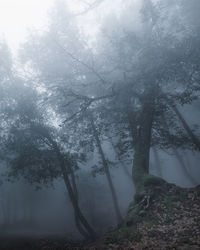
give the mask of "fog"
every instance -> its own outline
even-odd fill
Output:
[[[179,1],[161,0],[156,1],[130,0],[126,1],[118,0],[114,3],[108,0],[72,1],[68,0],[44,1],[1,1],[0,6],[0,99],[0,229],[1,237],[63,238],[69,240],[97,239],[121,226],[126,217],[128,208],[136,193],[140,193],[147,177],[157,177],[181,187],[197,187],[200,183],[200,139],[199,92],[200,88],[199,49],[200,34],[198,12],[199,2],[195,0],[190,3],[184,0]]]

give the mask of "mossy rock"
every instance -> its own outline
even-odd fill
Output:
[[[144,187],[150,187],[161,186],[165,185],[166,182],[162,179],[158,177],[151,175],[147,174],[149,175],[144,175],[143,179]]]
[[[145,174],[141,177],[140,175],[140,182],[139,182],[135,180],[136,186],[135,184],[137,193],[145,192],[155,188],[158,187],[161,189],[162,189],[167,186],[165,185],[167,184],[166,181],[158,177],[157,177],[149,174]]]
[[[129,226],[135,225],[138,223],[145,221],[150,224],[152,224],[152,220],[156,220],[156,218],[151,218],[151,203],[153,199],[160,200],[168,194],[168,190],[170,186],[167,182],[160,178],[156,177],[152,175],[147,174],[143,176],[142,183],[140,186],[139,191],[138,188],[134,196],[134,201],[130,203],[125,220],[125,225],[131,227]],[[166,206],[168,202],[169,201],[166,201]]]

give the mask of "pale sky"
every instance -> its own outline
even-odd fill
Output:
[[[44,29],[48,22],[47,16],[49,11],[53,5],[55,0],[0,0],[0,36],[6,39],[8,43],[12,50],[16,50],[20,44],[24,41],[29,30],[33,29],[40,30]],[[86,33],[95,32],[96,26],[101,22],[105,15],[109,13],[109,11],[113,11],[118,12],[122,6],[122,0],[115,0],[113,5],[113,1],[109,0],[105,0],[103,4],[93,11],[91,11],[86,15],[79,17],[79,23],[81,27]],[[73,11],[77,12],[81,11],[80,0],[66,0],[69,6]],[[124,0],[124,2],[133,1],[139,1],[137,0]]]
[[[48,18],[47,17],[48,13],[56,0],[0,0],[0,36],[6,39],[10,47],[15,50],[21,42],[23,42],[29,30],[33,29],[40,30],[44,29],[48,22]],[[66,0],[66,1],[73,11],[80,11],[80,0]]]
[[[38,29],[42,29],[47,22],[47,16],[48,8],[52,7],[53,0],[0,0],[0,36],[5,38],[8,42],[12,49],[17,47],[19,43],[24,40],[28,30],[33,28]]]

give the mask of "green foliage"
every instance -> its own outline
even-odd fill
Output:
[[[159,223],[157,219],[151,219],[147,220],[143,220],[145,221],[144,224],[147,228],[151,229],[153,227],[158,225]]]
[[[105,241],[106,244],[110,244],[119,243],[121,240],[126,239],[130,241],[136,242],[140,242],[142,237],[142,236],[138,231],[133,228],[127,227],[122,227],[121,229],[113,233],[112,233],[108,236],[107,237]]]

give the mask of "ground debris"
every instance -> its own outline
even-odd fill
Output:
[[[131,205],[130,213],[133,217],[134,224],[130,224],[130,215],[129,218],[129,223],[124,228],[124,233],[120,233],[120,230],[114,234],[107,237],[107,241],[117,242],[118,246],[116,249],[133,249],[137,250],[150,249],[154,250],[159,249],[174,249],[178,250],[187,249],[200,249],[200,186],[195,188],[185,189],[166,183],[159,189],[159,193],[154,194],[154,190],[148,190],[148,193],[151,193],[151,198],[148,203],[148,207],[144,209],[141,206],[142,212],[134,209],[142,202],[138,201],[137,203]],[[143,201],[146,196],[144,193],[143,199],[141,195],[141,201]]]

